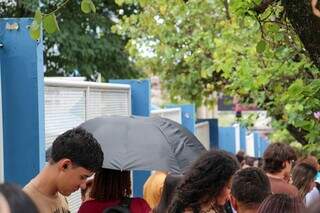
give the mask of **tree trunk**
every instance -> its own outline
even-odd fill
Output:
[[[284,6],[287,16],[291,23],[296,33],[297,33],[305,48],[309,54],[311,59],[318,68],[320,68],[320,18],[314,15],[312,11],[311,0],[282,0],[282,5]]]

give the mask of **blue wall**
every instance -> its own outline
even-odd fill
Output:
[[[44,93],[43,70],[43,47],[42,42],[33,41],[30,37],[27,28],[31,23],[32,19],[0,19],[0,40],[5,46],[0,50],[1,66],[1,77],[3,113],[4,155],[4,165],[5,181],[13,182],[24,185],[41,170],[45,160],[44,141]],[[5,27],[16,22],[19,26],[19,30],[9,30]]]
[[[111,80],[108,82],[113,83],[129,84],[131,87],[131,91],[132,111],[132,115],[143,116],[148,116],[150,115],[151,103],[150,92],[151,90],[150,85],[150,81],[148,80]],[[150,175],[150,171],[133,171],[133,195],[137,197],[143,197],[143,186],[145,182]]]

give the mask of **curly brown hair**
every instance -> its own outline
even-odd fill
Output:
[[[218,150],[212,150],[205,153],[198,159],[194,163],[186,173],[184,178],[181,183],[177,189],[168,211],[170,213],[179,213],[183,212],[187,208],[191,208],[194,213],[200,212],[200,208],[202,204],[207,203],[218,196],[231,179],[232,175],[240,168],[239,164],[236,158],[224,151]],[[214,207],[219,208],[218,205]]]

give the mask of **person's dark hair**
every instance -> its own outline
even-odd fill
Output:
[[[163,186],[163,188],[161,198],[159,204],[153,209],[153,213],[162,213],[167,212],[167,210],[174,195],[174,193],[177,187],[182,180],[183,176],[184,175],[178,175],[168,174],[165,179]]]
[[[241,150],[237,152],[236,157],[240,165],[244,160],[245,158],[245,152]]]
[[[287,161],[294,161],[297,159],[296,154],[293,148],[291,148],[288,144],[282,143],[273,143],[268,146],[264,153],[263,158],[264,162],[263,163],[263,168],[265,172],[272,173],[276,173],[281,171],[284,167],[283,163]]]
[[[130,197],[131,193],[131,184],[130,171],[123,171],[108,169],[100,168],[95,174],[92,187],[90,194],[90,197],[97,200],[118,200],[123,198],[124,197]]]
[[[315,156],[309,155],[305,156],[304,156],[299,159],[298,160],[297,164],[304,163],[308,164],[312,166],[317,170],[318,170],[319,164],[318,165],[318,160]]]
[[[253,165],[254,167],[254,162],[256,159],[256,158],[249,156],[245,156],[245,164],[252,167]]]
[[[270,213],[271,209],[273,213],[305,213],[305,207],[302,201],[299,197],[291,197],[290,195],[284,194],[273,194],[268,197],[263,201],[258,210],[257,213]]]
[[[198,213],[200,210],[201,204],[208,203],[213,199],[217,197],[227,185],[231,179],[232,175],[239,169],[239,164],[235,157],[231,155],[224,151],[218,150],[213,150],[206,152],[198,158],[186,173],[179,187],[177,187],[176,192],[170,206],[168,210],[169,213],[178,213],[182,212],[187,208],[191,208],[194,213]],[[215,206],[213,208],[219,208],[221,207]]]
[[[315,178],[317,174],[317,171],[313,166],[306,163],[301,163],[297,165],[293,168],[292,177],[293,184],[292,182],[292,184],[298,188],[300,197],[301,197],[303,200],[305,196],[311,189],[311,185]]]
[[[10,210],[11,213],[19,213],[23,212],[34,213],[39,213],[39,212],[36,206],[29,196],[24,192],[21,189],[21,188],[13,184],[3,183],[5,184],[0,184],[0,194],[3,195],[9,206]]]
[[[256,166],[260,168],[262,168],[263,164],[263,158],[259,157],[256,159]]]
[[[83,129],[79,127],[67,131],[56,138],[52,145],[50,163],[55,163],[62,159],[66,158],[71,160],[73,164],[84,168],[90,171],[94,171],[101,167],[103,162],[103,153],[99,144],[92,134]]]
[[[249,167],[244,169],[243,169],[236,172],[232,179],[231,193],[236,200],[244,205],[248,208],[256,208],[267,196],[271,194],[271,188],[269,180],[263,170],[255,167]]]

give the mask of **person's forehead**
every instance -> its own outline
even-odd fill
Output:
[[[75,167],[74,170],[75,168],[76,172],[82,175],[91,176],[94,172],[91,171],[86,169],[83,167]]]

